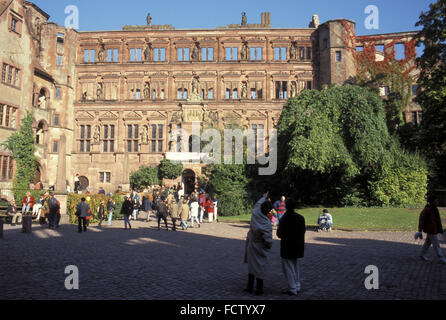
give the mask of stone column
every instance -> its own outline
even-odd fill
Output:
[[[58,158],[56,184],[55,196],[57,200],[59,200],[60,204],[61,224],[65,224],[69,223],[69,218],[67,214],[67,200],[66,183],[67,179],[66,174],[66,138],[63,133],[60,138],[60,144]]]

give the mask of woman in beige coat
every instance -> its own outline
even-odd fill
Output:
[[[189,218],[190,210],[186,199],[184,199],[181,208],[179,208],[178,214],[181,220],[181,226],[183,230],[187,230],[187,221]]]

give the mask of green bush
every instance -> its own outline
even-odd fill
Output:
[[[157,185],[161,184],[160,183],[159,176],[159,167],[155,167],[143,166],[137,171],[133,172],[130,176],[130,182],[132,189],[142,189],[148,186]]]

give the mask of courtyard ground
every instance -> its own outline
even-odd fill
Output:
[[[157,231],[155,222],[133,222],[133,230],[123,230],[123,222],[117,221],[111,228],[91,226],[86,233],[78,234],[76,226],[64,225],[55,230],[33,226],[33,234],[23,234],[20,227],[5,225],[4,236],[0,241],[0,300],[42,299],[47,300],[135,299],[160,300],[296,300],[345,299],[349,300],[446,299],[446,265],[439,264],[431,249],[432,262],[422,262],[419,257],[422,242],[413,240],[413,232],[357,232],[335,231],[331,233],[319,233],[309,230],[307,234],[306,257],[302,261],[302,291],[296,298],[280,294],[286,286],[280,263],[280,243],[276,237],[270,256],[269,272],[265,284],[265,295],[259,297],[242,292],[247,280],[247,265],[243,263],[245,240],[249,225],[232,223],[204,224],[199,228],[175,232]],[[76,265],[79,270],[79,290],[66,290],[64,285],[67,275],[63,272],[68,265]],[[365,268],[370,265],[377,265],[379,272],[379,290],[367,290],[364,285],[366,277]]]

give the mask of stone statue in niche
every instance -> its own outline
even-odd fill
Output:
[[[152,59],[152,50],[150,42],[149,44],[148,42],[146,48],[144,52],[144,57],[145,61],[151,61]]]
[[[241,60],[247,60],[248,58],[248,46],[245,42],[241,50]]]
[[[102,87],[102,83],[98,83],[97,90],[96,89],[97,100],[100,100],[102,97],[103,92]]]
[[[192,60],[198,60],[199,56],[198,42],[197,44],[196,42],[192,50],[191,56]]]
[[[44,95],[42,95],[38,98],[39,102],[38,101],[39,108],[44,109],[48,108],[46,106],[46,96]]]
[[[291,97],[293,97],[297,96],[297,86],[295,81],[292,81],[291,84]]]
[[[198,94],[198,88],[199,84],[198,79],[194,77],[192,81],[192,94]]]
[[[82,101],[86,101],[88,97],[87,91],[85,91],[84,93],[83,91],[82,97]]]
[[[182,112],[174,112],[172,116],[171,121],[173,123],[178,123],[182,121]]]
[[[98,61],[100,62],[104,62],[105,60],[105,49],[103,43],[102,45],[101,43],[100,48],[98,52]]]
[[[242,82],[241,93],[241,98],[247,98],[247,84],[246,82]]]
[[[150,99],[150,86],[149,82],[147,82],[145,83],[144,92],[144,98],[146,99]]]
[[[148,144],[148,130],[146,126],[143,126],[142,130],[140,136],[141,134],[141,140],[142,144]]]
[[[247,16],[245,12],[242,12],[242,17],[241,26],[247,26]]]
[[[93,139],[95,144],[99,144],[100,142],[100,130],[99,126],[96,126],[95,129],[93,136]]]
[[[290,59],[293,60],[297,59],[297,47],[296,42],[292,42],[290,49]]]
[[[152,26],[152,19],[150,13],[148,13],[146,18],[147,26],[147,27],[151,28]]]

